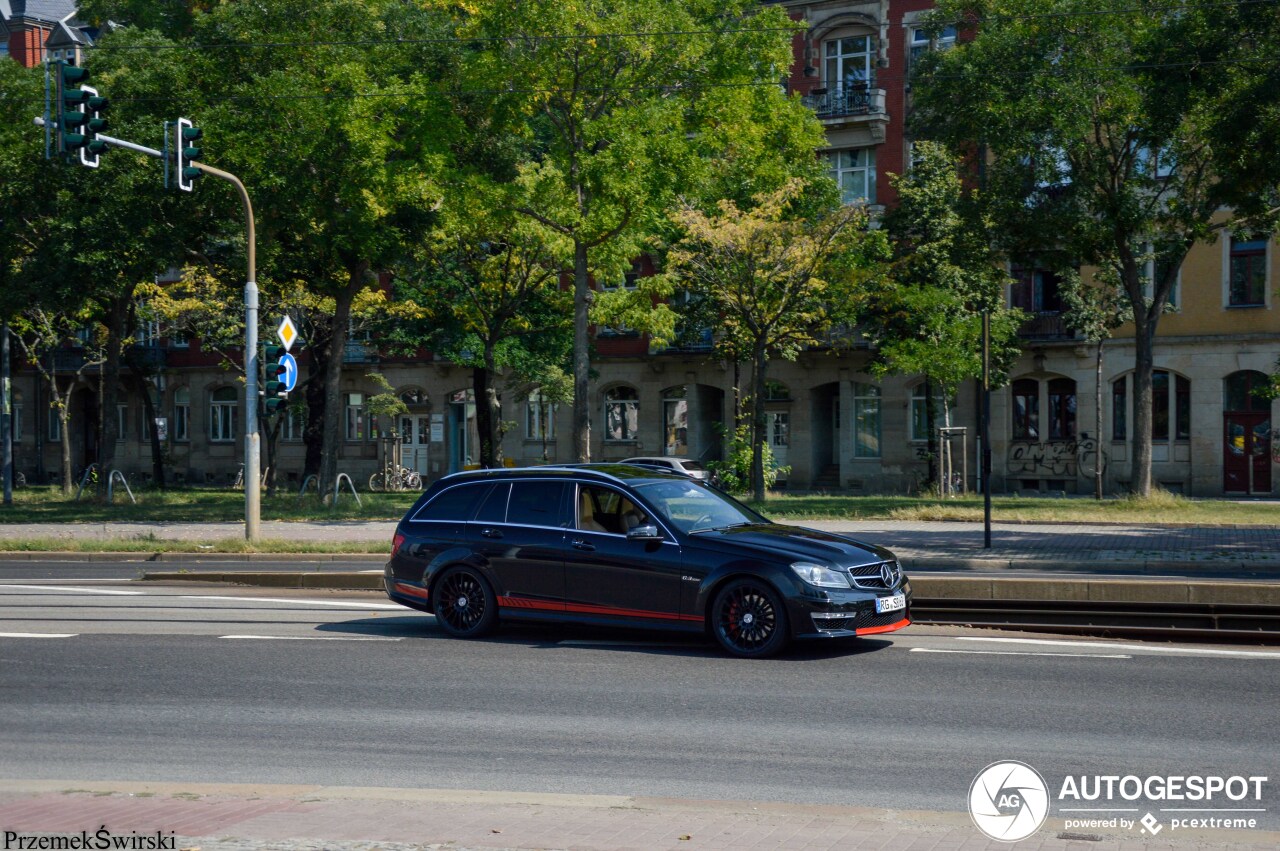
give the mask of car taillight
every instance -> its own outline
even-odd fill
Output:
[[[392,555],[395,556],[399,554],[401,547],[406,540],[406,536],[400,532],[396,532],[393,538],[392,547]]]

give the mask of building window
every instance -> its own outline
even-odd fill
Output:
[[[874,41],[871,35],[853,35],[824,41],[824,58],[825,80],[828,89],[838,89],[846,92],[867,89],[870,82],[874,51]]]
[[[1189,440],[1191,428],[1191,403],[1189,379],[1163,370],[1154,370],[1152,374],[1152,404],[1151,433],[1153,441],[1168,442],[1172,438],[1176,440]],[[1128,403],[1132,373],[1114,380],[1112,394],[1112,438],[1116,441],[1128,440],[1127,421],[1131,414]]]
[[[174,400],[173,405],[174,417],[172,437],[175,442],[186,442],[190,440],[189,424],[190,420],[190,390],[184,386],[174,390]]]
[[[209,398],[209,440],[213,443],[225,443],[236,438],[238,427],[239,409],[236,403],[236,388],[230,385],[213,391]]]
[[[1012,434],[1014,440],[1026,440],[1035,441],[1039,440],[1039,383],[1032,379],[1019,379],[1012,383]]]
[[[1121,377],[1113,382],[1112,395],[1112,440],[1117,441],[1123,441],[1127,439],[1127,377]]]
[[[298,407],[294,408],[285,408],[285,413],[281,425],[280,437],[287,442],[298,442],[302,441],[305,424],[305,408]]]
[[[1074,440],[1077,435],[1077,402],[1075,381],[1067,378],[1059,378],[1048,381],[1049,440]]]
[[[768,412],[770,444],[775,447],[789,447],[789,411]]]
[[[210,431],[209,438],[211,442],[229,442],[235,440],[238,429],[238,418],[237,393],[235,387],[225,387],[212,391],[210,405]]]
[[[620,289],[631,290],[636,290],[638,287],[638,281],[643,272],[643,267],[640,260],[634,260],[629,270],[623,274],[621,282],[616,281],[605,283],[601,283],[598,288],[603,291],[616,291]]]
[[[526,403],[525,434],[526,439],[541,440],[555,440],[555,419],[556,405],[546,400],[543,395],[541,390],[535,390],[529,396]]]
[[[605,430],[604,441],[632,441],[638,439],[639,401],[637,390],[627,387],[618,387],[606,392],[604,407]]]
[[[1224,381],[1224,397],[1223,410],[1227,412],[1270,412],[1272,402],[1265,396],[1270,387],[1266,374],[1254,371],[1241,371],[1230,374]]]
[[[1231,237],[1229,265],[1229,305],[1234,306],[1264,306],[1266,298],[1266,270],[1267,240],[1258,238],[1242,239]]]
[[[371,434],[369,418],[363,406],[363,393],[347,393],[345,397],[345,439],[350,442],[364,442]]]
[[[678,456],[683,457],[688,455],[688,433],[689,407],[687,398],[687,388],[682,385],[663,389],[663,454],[667,456]]]
[[[868,204],[875,204],[875,149],[868,147],[828,151],[825,155],[829,162],[828,175],[834,179],[840,188],[842,203],[847,204],[863,203]]]
[[[126,440],[128,420],[128,407],[124,404],[117,404],[117,441],[121,441]]]
[[[1048,269],[1031,266],[1014,266],[1010,273],[1014,280],[1011,290],[1010,306],[1037,314],[1044,313],[1060,313],[1063,308],[1061,293],[1061,275]]]
[[[48,427],[47,433],[49,442],[60,442],[62,432],[58,409],[51,406],[49,410]]]
[[[1138,247],[1136,251],[1139,261],[1139,272],[1142,283],[1144,297],[1149,301],[1154,298],[1154,283],[1163,280],[1169,269],[1170,264],[1167,258],[1157,257],[1157,246],[1153,243],[1147,242]],[[1181,266],[1175,273],[1174,284],[1170,291],[1167,304],[1170,308],[1177,309],[1179,303]]]
[[[929,406],[926,399],[925,390],[926,384],[922,382],[915,387],[912,392],[910,414],[910,439],[914,441],[925,441],[929,439]],[[934,418],[933,426],[935,430],[944,425],[942,408],[943,398],[936,388],[934,388],[932,403]],[[955,409],[953,404],[949,412],[954,420]]]
[[[935,37],[931,38],[927,29],[916,27],[911,28],[910,51],[910,57],[913,63],[922,54],[932,46],[935,49],[944,50],[954,46],[957,36],[957,28],[953,25],[947,25]]]
[[[853,417],[855,458],[877,458],[881,456],[881,389],[876,385],[855,382],[853,386]]]
[[[23,400],[22,393],[17,390],[12,390],[11,394],[12,416],[11,421],[12,435],[12,439],[14,443],[21,441],[23,434]]]

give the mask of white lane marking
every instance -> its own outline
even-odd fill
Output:
[[[1197,655],[1211,655],[1233,657],[1280,659],[1280,653],[1196,648],[1170,647],[1120,643],[1058,640],[967,636],[954,636],[957,640],[1074,647],[1090,647],[1114,650],[1127,650],[1158,653],[1171,653]]]
[[[352,637],[330,636],[287,636],[247,635],[224,635],[219,637],[226,639],[271,640],[303,640],[326,641],[388,641],[397,642],[403,639],[399,637]]]
[[[368,609],[410,611],[404,607],[397,604],[310,600],[306,599],[245,597],[202,595],[181,595],[178,599],[242,602],[256,602],[327,606],[352,609]]]
[[[0,638],[66,638],[75,637],[79,634],[55,634],[33,633],[9,632],[0,632]]]
[[[712,645],[691,643],[634,641],[622,640],[584,640],[563,640],[555,642],[560,646],[605,647],[642,647],[665,648],[708,648]]]
[[[1010,651],[949,649],[914,647],[909,652],[985,655],[1024,656],[1042,656],[1086,658],[1127,659],[1134,658],[1130,655],[1122,654],[1078,653],[1069,653],[1038,651]]]
[[[27,585],[0,583],[0,589],[7,588],[47,591],[70,592],[106,595],[145,595],[145,592],[86,588],[82,587],[34,585]]]

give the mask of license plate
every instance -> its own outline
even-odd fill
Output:
[[[905,608],[906,604],[905,594],[899,594],[887,597],[881,597],[876,599],[876,612],[879,613],[891,612]]]

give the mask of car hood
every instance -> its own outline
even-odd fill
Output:
[[[894,554],[888,549],[835,534],[807,528],[773,523],[762,523],[696,533],[693,537],[704,542],[717,542],[733,546],[767,551],[792,560],[814,560],[849,567],[895,559]]]

